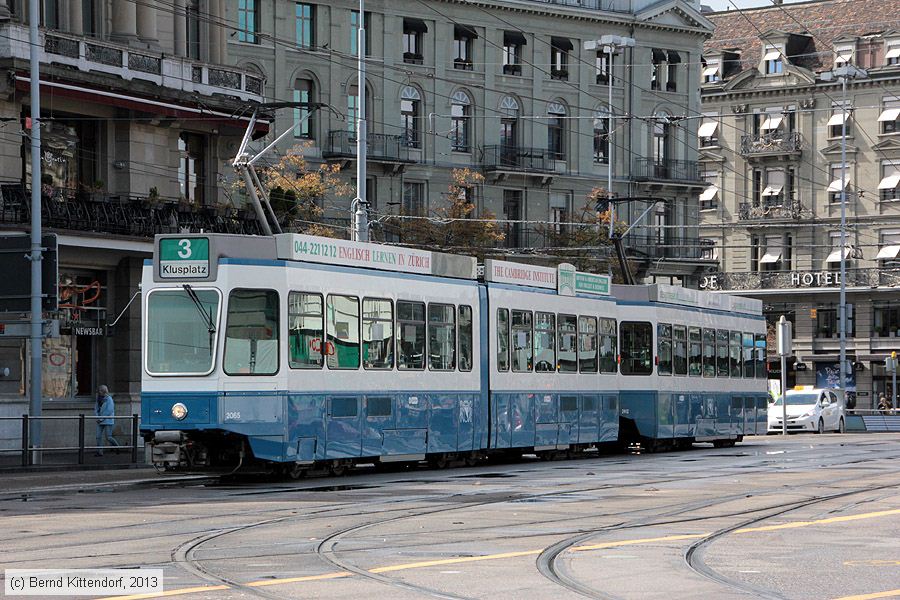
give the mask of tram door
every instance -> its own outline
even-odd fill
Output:
[[[744,397],[744,423],[743,430],[739,433],[743,435],[753,435],[756,431],[756,400],[751,396]]]
[[[328,409],[326,415],[326,459],[356,457],[360,456],[362,440],[361,417],[358,397],[332,396],[328,398]]]
[[[598,410],[600,402],[600,396],[586,395],[582,397],[582,407],[579,420],[578,429],[578,444],[593,443],[599,440],[599,417]]]
[[[578,442],[578,396],[561,396],[559,402],[560,402],[559,423],[557,445],[563,446]]]

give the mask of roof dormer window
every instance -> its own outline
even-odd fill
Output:
[[[765,75],[771,75],[782,74],[784,65],[783,61],[784,55],[782,49],[773,47],[767,47],[763,59],[763,71]]]
[[[885,54],[885,65],[890,66],[895,66],[900,65],[900,40],[888,43]]]
[[[710,60],[706,62],[702,72],[703,83],[715,83],[720,81],[721,75],[720,64],[718,60]]]
[[[852,46],[843,46],[834,48],[834,67],[837,68],[843,67],[853,62],[854,50]]]

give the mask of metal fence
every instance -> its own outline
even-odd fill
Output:
[[[139,450],[142,446],[139,436],[139,415],[107,417],[103,418],[124,421],[129,428],[130,445],[106,446],[87,445],[86,441],[88,425],[96,426],[96,416],[80,414],[75,416],[47,416],[33,417],[25,414],[20,417],[0,417],[0,422],[20,421],[20,444],[19,448],[0,449],[0,456],[9,455],[19,455],[22,468],[34,465],[33,457],[37,454],[63,454],[68,453],[74,456],[74,461],[64,462],[63,464],[85,465],[86,451],[130,451],[130,464],[138,464],[140,457]],[[32,425],[36,422],[40,424],[54,422],[73,423],[77,429],[77,444],[73,446],[33,446],[31,436]]]

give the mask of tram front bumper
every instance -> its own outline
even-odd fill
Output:
[[[209,462],[208,453],[204,447],[189,440],[186,434],[180,431],[156,431],[153,437],[146,445],[148,456],[148,461],[156,467],[172,469],[182,467],[193,467],[208,466]]]

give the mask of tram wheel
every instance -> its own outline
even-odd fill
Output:
[[[347,471],[347,465],[339,462],[334,462],[330,467],[330,471],[333,476],[339,477],[345,475]]]
[[[449,465],[449,461],[446,454],[440,454],[440,455],[430,458],[428,462],[431,467],[435,469],[446,469]]]
[[[466,456],[464,460],[466,466],[469,467],[475,467],[478,462],[478,458],[479,457],[474,454],[469,454],[471,455]]]
[[[306,476],[307,472],[307,468],[300,465],[295,465],[289,469],[288,474],[290,478],[295,480],[300,479]]]

